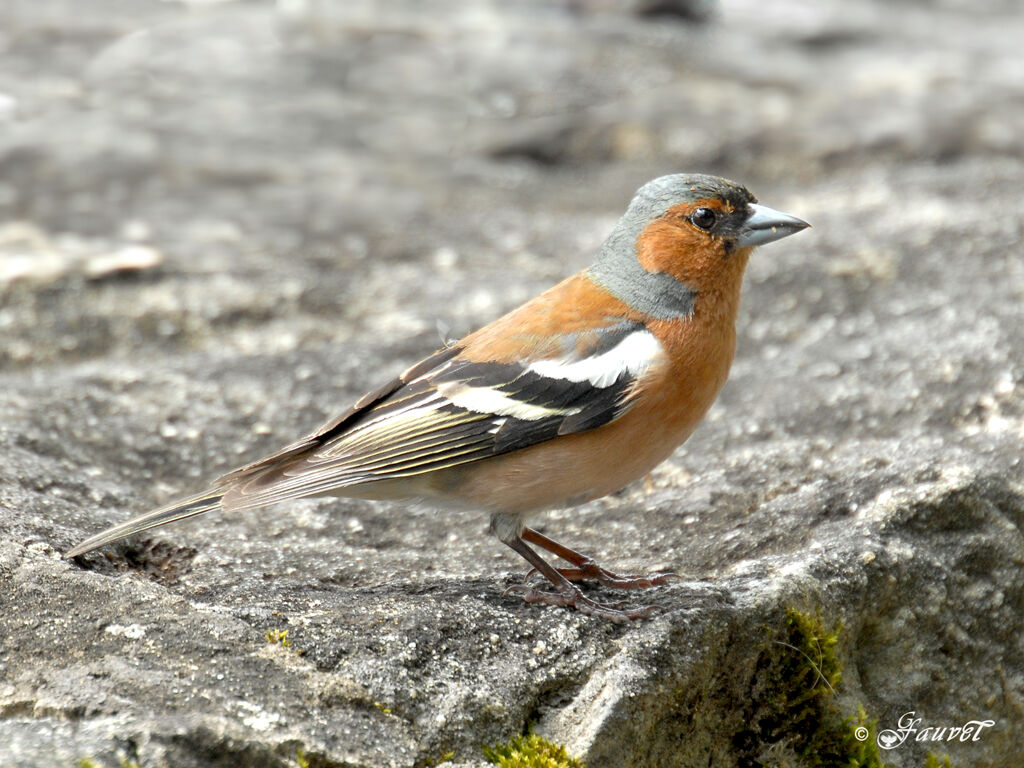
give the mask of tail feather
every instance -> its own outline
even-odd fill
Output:
[[[83,541],[64,554],[66,558],[72,558],[131,535],[165,524],[195,516],[220,508],[224,493],[223,489],[206,491],[151,511],[105,530]]]

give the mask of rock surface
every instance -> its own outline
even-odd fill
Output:
[[[882,731],[913,710],[924,728],[993,720],[973,741],[907,741],[881,755],[890,766],[922,766],[929,750],[971,767],[1014,765],[1024,724],[1024,264],[1019,243],[1024,232],[1024,18],[1014,2],[673,3],[419,2],[137,3],[56,0],[0,7],[0,722],[0,767],[43,768],[90,759],[103,766],[374,766],[480,765],[481,749],[531,727],[596,767],[802,765],[800,707],[775,704],[765,673],[787,652],[786,615],[795,610],[839,629],[837,708],[853,717],[859,704]],[[676,568],[685,578],[653,595],[667,613],[634,626],[613,626],[501,595],[525,570],[472,513],[349,501],[303,501],[252,514],[201,518],[68,562],[59,554],[88,533],[184,492],[305,432],[440,342],[469,330],[586,264],[637,185],[679,169],[715,172],[745,181],[766,203],[808,219],[816,228],[756,253],[749,271],[734,374],[705,426],[643,486],[539,521],[542,529],[620,569]],[[266,638],[287,629],[290,648]]]

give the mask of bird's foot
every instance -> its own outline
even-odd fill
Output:
[[[578,567],[555,569],[570,582],[588,581],[596,581],[607,587],[617,589],[644,589],[664,585],[675,579],[681,578],[674,572],[661,572],[644,575],[621,575],[607,570],[599,566],[589,558],[580,563]],[[528,580],[534,575],[539,575],[539,571],[535,568],[526,574],[524,581]]]
[[[525,583],[509,587],[504,594],[520,594],[526,603],[538,603],[562,607],[572,607],[585,615],[617,623],[624,623],[635,620],[650,618],[666,609],[658,605],[627,607],[625,603],[603,604],[587,598],[577,587],[567,583],[565,587],[553,592],[538,590]]]

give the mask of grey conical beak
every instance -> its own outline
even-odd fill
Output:
[[[741,227],[736,241],[739,246],[743,247],[763,245],[788,236],[809,227],[808,223],[800,219],[762,205],[751,203],[747,206],[751,212]]]

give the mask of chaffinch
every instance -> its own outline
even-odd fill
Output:
[[[209,489],[103,531],[69,550],[70,558],[135,533],[217,509],[238,511],[307,496],[330,495],[377,499],[419,498],[480,508],[490,513],[490,530],[552,583],[555,591],[543,591],[526,583],[512,588],[527,601],[574,607],[586,614],[618,622],[650,616],[659,606],[631,607],[602,604],[585,597],[574,582],[591,578],[614,588],[642,588],[664,583],[672,574],[621,577],[525,525],[525,516],[538,510],[579,504],[611,493],[648,473],[687,439],[711,405],[726,380],[736,347],[735,325],[743,273],[752,249],[809,227],[807,222],[760,205],[740,184],[712,176],[679,174],[660,177],[641,187],[590,266],[499,319],[422,360],[313,433],[271,455],[220,477]],[[530,544],[569,562],[570,568],[555,569]]]

